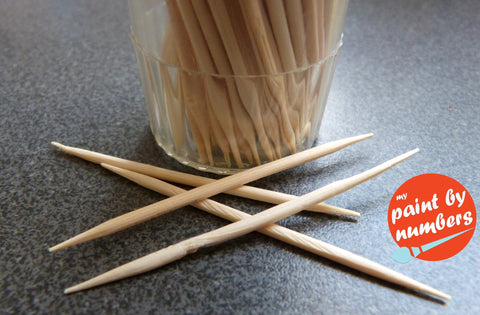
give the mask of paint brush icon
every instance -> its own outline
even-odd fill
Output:
[[[409,262],[412,258],[417,257],[419,254],[429,250],[446,242],[473,229],[473,228],[454,234],[433,242],[423,245],[419,247],[402,247],[396,250],[390,257],[396,261],[401,263],[405,263]]]

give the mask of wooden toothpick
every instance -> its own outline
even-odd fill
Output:
[[[418,148],[390,160],[364,172],[343,180],[338,181],[304,195],[296,200],[279,205],[252,216],[246,215],[244,219],[207,233],[191,238],[148,255],[116,268],[89,280],[66,289],[64,293],[69,294],[150,271],[181,258],[203,247],[212,246],[262,228],[262,232],[271,228],[271,223],[282,219],[299,211],[307,204],[318,202],[330,198],[355,186],[381,173],[418,152]],[[300,236],[305,243],[303,248],[310,250],[315,253],[371,275],[399,285],[445,299],[450,299],[449,295],[369,260],[334,246],[300,234],[292,231],[294,234],[283,233],[282,239],[289,239],[288,235]]]
[[[158,216],[200,200],[205,199],[211,196],[272,174],[312,160],[339,150],[349,145],[365,139],[371,137],[373,134],[367,134],[335,141],[291,155],[241,172],[218,180],[214,182],[194,188],[184,193],[177,195],[171,197],[150,205],[125,214],[107,221],[68,240],[50,248],[50,252],[118,232],[134,225],[141,223]],[[304,204],[311,205],[317,202]]]

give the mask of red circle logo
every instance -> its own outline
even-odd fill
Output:
[[[400,248],[392,255],[393,260],[405,263],[414,257],[420,259],[428,261],[437,261],[449,258],[461,251],[468,243],[473,236],[476,224],[476,212],[473,199],[466,189],[458,182],[450,177],[438,174],[424,174],[412,178],[401,185],[391,199],[388,212],[388,224],[392,237]]]

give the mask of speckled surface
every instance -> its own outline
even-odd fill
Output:
[[[362,218],[356,220],[306,213],[282,220],[280,224],[352,251],[417,279],[452,295],[454,299],[446,304],[386,283],[256,233],[201,251],[185,259],[144,275],[69,296],[62,295],[64,288],[180,240],[225,225],[224,221],[187,207],[120,233],[55,253],[47,252],[48,247],[107,219],[163,198],[104,170],[100,167],[63,154],[48,143],[54,141],[192,173],[198,173],[175,162],[157,148],[150,134],[133,49],[129,41],[128,9],[126,1],[60,0],[47,1],[5,0],[0,2],[0,308],[1,314],[64,313],[112,314],[176,313],[205,314],[220,313],[264,314],[439,313],[480,313],[478,272],[480,247],[478,231],[464,250],[452,258],[437,262],[415,260],[403,265],[388,257],[397,247],[389,233],[386,216],[389,201],[396,189],[406,180],[416,175],[433,172],[451,176],[464,185],[478,204],[480,200],[480,67],[480,1],[351,1],[346,22],[344,42],[325,115],[319,143],[372,131],[375,137],[333,155],[255,182],[257,186],[299,195],[331,182],[354,174],[415,147],[422,149],[415,157],[375,179],[332,199],[330,203],[362,212]],[[250,213],[266,209],[266,204],[219,195],[215,199]]]

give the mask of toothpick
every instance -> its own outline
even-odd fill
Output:
[[[285,84],[287,91],[287,101],[289,117],[292,126],[295,132],[297,146],[302,144],[303,140],[302,133],[304,129],[301,118],[302,114],[296,107],[297,99],[301,105],[307,100],[304,97],[304,86],[302,81],[297,82],[297,78],[302,76],[301,72],[306,70],[298,67],[296,62],[293,44],[290,33],[287,17],[285,4],[281,1],[271,0],[266,0],[265,2],[275,40],[276,45],[282,66],[282,72],[285,72]],[[295,24],[302,22],[303,18],[299,21],[295,21]],[[300,1],[296,1],[301,5]],[[299,69],[302,69],[299,74]]]
[[[324,45],[326,53],[331,52],[329,51],[334,50],[341,38],[343,30],[343,26],[345,21],[347,10],[347,6],[344,1],[339,1],[332,0],[328,1],[324,1],[324,17],[323,15],[324,24],[323,26],[325,43]]]
[[[165,101],[167,108],[167,115],[169,119],[169,123],[167,125],[172,134],[172,136],[175,146],[175,151],[178,155],[185,141],[186,137],[185,120],[186,122],[185,104],[180,102],[179,91],[179,84],[175,85],[169,72],[167,64],[179,64],[179,63],[175,41],[173,34],[171,20],[167,27],[167,29],[162,47],[162,59],[167,62],[165,63],[157,59],[156,63],[163,83],[163,88],[165,92]]]
[[[65,293],[69,294],[150,271],[179,259],[204,247],[212,246],[243,235],[263,227],[263,231],[268,230],[272,223],[291,215],[301,210],[304,205],[322,201],[332,197],[376,176],[418,152],[418,148],[390,160],[364,172],[343,180],[338,181],[304,195],[298,199],[271,208],[255,215],[247,216],[239,221],[220,228],[183,241],[123,265],[82,283],[65,289]],[[450,299],[449,295],[421,283],[362,257],[336,247],[314,239],[307,237],[303,240],[313,241],[312,251],[333,260],[371,275],[399,285],[445,299]],[[288,239],[284,232],[283,238]]]
[[[303,0],[303,4],[305,16],[305,31],[307,40],[306,41],[306,50],[310,65],[319,61],[324,57],[321,54],[323,43],[318,40],[319,39],[318,32],[324,29],[317,26],[323,21],[318,18],[323,19],[323,16],[318,16],[318,6],[323,4],[317,0]]]
[[[306,50],[306,42],[304,14],[304,10],[302,5],[302,1],[285,1],[285,12],[287,17],[289,30],[297,66],[304,69],[308,66],[308,62]],[[310,140],[311,127],[310,118],[311,118],[309,108],[314,104],[308,98],[307,90],[308,82],[315,76],[312,76],[312,71],[310,69],[303,71],[297,71],[295,74],[295,78],[298,88],[298,93],[297,98],[293,104],[291,104],[298,116],[300,129],[300,134],[296,135],[298,143],[301,139],[307,139],[307,143],[311,143]]]
[[[317,239],[275,224],[271,224],[256,231],[263,234],[331,260],[376,277],[388,281],[420,291],[426,292],[447,299],[450,297],[439,291],[425,285],[372,261]],[[142,186],[168,196],[185,192],[180,188],[157,179],[145,175],[102,163],[102,166]],[[207,199],[191,204],[194,206],[209,213],[234,222],[252,216],[238,210],[212,200]]]
[[[166,169],[146,164],[128,160],[83,149],[66,146],[57,142],[52,142],[52,144],[70,154],[98,164],[103,163],[116,166],[120,168],[125,169],[174,183],[197,187],[217,181],[214,179],[200,176]],[[273,204],[279,204],[297,198],[297,196],[255,187],[244,185],[222,193]],[[331,214],[360,217],[358,212],[331,205],[324,203],[320,203],[311,206],[305,209],[310,211]]]
[[[349,145],[372,136],[368,134],[335,141],[313,148],[255,167],[202,186],[194,188],[184,193],[177,195],[171,197],[150,205],[125,214],[105,222],[49,249],[53,251],[64,248],[90,240],[109,235],[171,211],[190,204],[193,202],[204,199],[227,190],[229,190],[244,184],[289,168],[339,150]],[[306,203],[306,205],[311,205],[317,202]]]
[[[289,29],[284,3],[282,1],[270,0],[266,0],[265,2],[276,44],[280,58],[282,66],[282,70],[285,72],[294,71],[298,69],[297,66]]]
[[[285,9],[288,21],[288,25],[291,37],[291,39],[295,55],[297,66],[302,67],[306,67],[308,63],[306,52],[306,40],[304,26],[304,10],[302,6],[302,1],[285,1]]]

